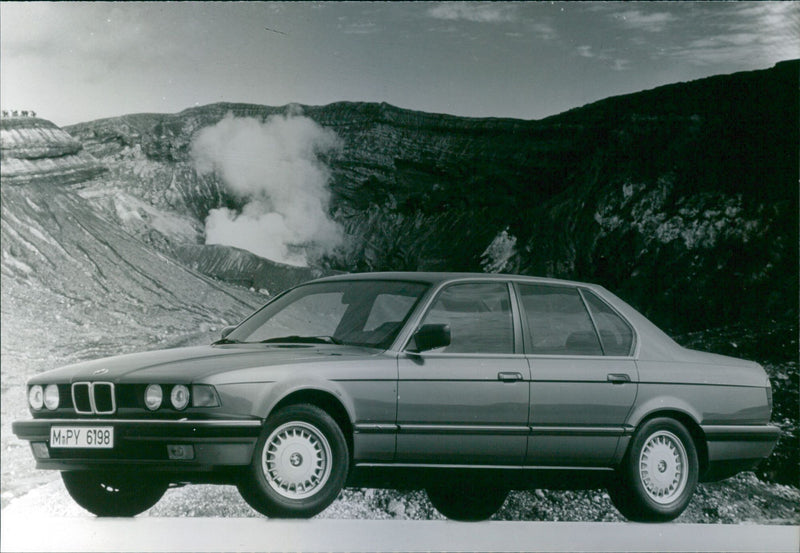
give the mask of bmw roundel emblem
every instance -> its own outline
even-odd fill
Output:
[[[106,368],[102,368],[95,371],[94,371],[93,375],[102,375],[108,373],[108,369]]]

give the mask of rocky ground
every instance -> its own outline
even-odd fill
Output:
[[[700,485],[689,508],[676,521],[686,523],[765,524],[800,525],[800,491],[794,487],[762,482],[752,473],[744,473],[723,482]],[[611,522],[624,520],[611,503],[606,490],[564,491],[535,490],[512,492],[494,519],[512,521],[600,521]],[[333,504],[317,517],[335,519],[397,519],[430,520],[443,518],[431,505],[424,491],[403,492],[379,489],[345,489]],[[234,486],[197,485],[169,490],[157,505],[141,516],[174,517],[193,516],[256,517],[260,516],[243,501]],[[3,510],[7,513],[29,513],[40,516],[91,516],[71,500],[59,478],[49,472],[45,477],[48,482],[13,500]]]

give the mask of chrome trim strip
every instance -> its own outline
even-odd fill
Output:
[[[531,435],[536,435],[575,436],[621,436],[625,434],[625,429],[620,427],[580,427],[558,426],[530,426]]]
[[[399,426],[395,424],[373,424],[370,423],[366,424],[354,424],[354,430],[359,433],[393,433],[398,432]]]
[[[474,434],[517,435],[548,436],[622,436],[629,432],[625,428],[619,427],[538,426],[512,426],[490,425],[446,425],[424,424],[405,424],[396,426],[397,431],[403,433],[451,435]],[[390,425],[372,425],[376,427],[383,427],[379,429],[367,429],[367,431],[391,431]],[[360,429],[357,424],[356,429]]]
[[[398,430],[402,433],[431,434],[457,435],[464,434],[484,434],[507,435],[527,435],[530,430],[528,426],[472,425],[439,425],[417,424],[405,424],[399,426]]]
[[[558,466],[548,466],[528,465],[524,466],[516,465],[477,465],[455,464],[408,463],[404,463],[356,462],[354,466],[368,468],[419,468],[442,469],[446,468],[471,469],[512,470],[538,470],[545,471],[549,470],[558,471],[585,471],[608,472],[615,470],[610,467]]]
[[[27,419],[29,420],[19,422],[31,423],[65,425],[63,424],[82,424],[86,425],[109,424],[173,424],[193,426],[233,426],[260,427],[262,423],[260,420],[247,419],[239,420],[177,420],[155,419]]]
[[[709,441],[737,441],[741,440],[756,441],[763,441],[767,442],[777,440],[782,432],[779,427],[771,425],[755,425],[751,426],[743,425],[701,425],[701,428]]]

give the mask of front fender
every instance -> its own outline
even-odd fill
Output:
[[[339,382],[322,379],[310,380],[306,377],[301,379],[281,381],[264,388],[253,406],[252,415],[265,419],[270,415],[278,404],[286,398],[294,394],[310,391],[325,393],[333,397],[344,408],[351,423],[356,420],[355,407],[352,401]]]

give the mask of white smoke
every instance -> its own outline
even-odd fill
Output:
[[[324,129],[309,118],[295,115],[274,115],[264,122],[251,118],[236,118],[230,113],[218,123],[199,132],[192,143],[192,156],[199,174],[216,173],[232,193],[246,203],[240,212],[224,208],[211,210],[206,220],[206,243],[235,246],[272,260],[288,264],[305,266],[311,258],[331,251],[343,241],[343,231],[328,215],[331,194],[328,186],[330,171],[318,157],[339,147],[339,139],[333,131]]]

